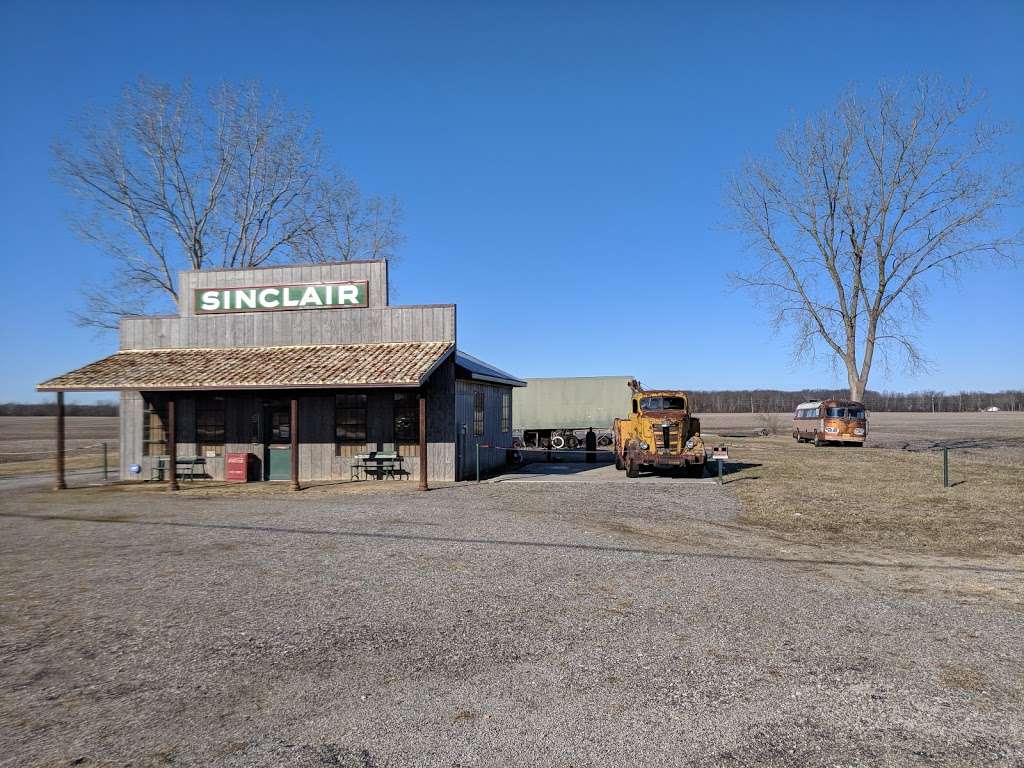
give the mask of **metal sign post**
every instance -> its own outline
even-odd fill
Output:
[[[728,448],[724,445],[712,447],[712,460],[717,460],[718,480],[719,485],[723,484],[723,465],[724,461],[729,459]]]
[[[943,488],[949,488],[949,476],[948,447],[943,447]]]

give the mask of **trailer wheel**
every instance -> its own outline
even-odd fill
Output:
[[[575,450],[579,446],[579,442],[578,438],[574,435],[570,435],[566,437],[566,444],[567,448],[571,450]]]
[[[601,447],[606,447],[612,444],[613,441],[611,437],[607,435],[601,435],[597,441],[597,445]]]
[[[551,439],[551,446],[556,449],[563,449],[566,444],[565,438],[561,435],[553,435]]]

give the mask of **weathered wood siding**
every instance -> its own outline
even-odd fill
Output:
[[[140,480],[149,478],[148,467],[143,467],[143,471],[138,475],[130,474],[128,467],[134,463],[142,464],[142,436],[143,400],[139,392],[124,391],[120,395],[119,415],[120,463],[120,480]]]
[[[372,309],[331,309],[241,313],[181,317],[128,317],[121,321],[120,349],[200,348],[224,348],[417,341],[455,341],[455,305],[429,305]]]
[[[301,481],[349,480],[353,458],[339,455],[335,440],[335,392],[329,390],[313,394],[303,393],[299,398],[299,473]],[[432,376],[426,387],[428,407],[428,480],[453,480],[455,475],[454,380],[454,358],[450,357]],[[222,393],[225,398],[225,443],[223,453],[250,453],[256,456],[257,476],[263,477],[266,448],[259,435],[263,431],[264,405],[268,400],[286,401],[289,393],[269,391],[257,393]],[[156,460],[144,455],[143,436],[144,399],[138,392],[122,392],[121,445],[120,461],[122,477],[131,480],[149,480]],[[351,453],[398,451],[394,433],[394,389],[366,390],[368,401],[368,439],[366,444],[352,447]],[[197,455],[195,397],[179,393],[175,398],[176,408],[178,457]],[[224,454],[216,457],[204,457],[206,475],[217,480],[225,479]],[[419,479],[419,461],[415,455],[407,457],[403,467],[406,479]],[[137,462],[142,468],[140,475],[131,475],[126,468]],[[254,418],[258,420],[259,428],[254,436]]]
[[[124,318],[121,323],[120,349],[224,348],[419,341],[456,341],[456,311],[454,305],[389,307],[387,263],[376,261],[244,270],[215,270],[181,273],[179,287],[180,316]],[[195,315],[192,306],[194,288],[233,287],[367,279],[370,308],[298,310]],[[335,391],[325,390],[300,394],[298,431],[300,480],[349,480],[352,458],[338,455],[335,439]],[[429,480],[454,480],[456,472],[455,431],[455,362],[452,354],[427,381]],[[261,473],[266,451],[260,436],[253,434],[253,418],[262,419],[264,401],[290,397],[286,391],[225,392],[225,451],[256,454]],[[153,461],[143,455],[143,398],[137,391],[122,394],[121,473],[131,479],[126,467],[137,462],[143,469],[136,479],[150,479]],[[368,390],[368,445],[346,453],[395,450],[393,420],[394,390]],[[189,393],[177,394],[178,456],[195,455],[195,399]],[[205,457],[207,473],[215,479],[224,478],[224,458]],[[411,478],[418,477],[418,459],[410,454],[404,467]],[[417,449],[407,445],[402,452],[414,453]]]
[[[502,394],[507,392],[511,395],[511,387],[462,379],[457,379],[455,393],[457,444],[459,470],[457,479],[470,479],[476,475],[476,445],[510,447],[512,438],[511,429],[504,432],[501,428],[501,416]],[[492,448],[480,448],[480,472],[488,472],[506,464],[506,450]],[[484,430],[481,436],[474,436],[474,396],[477,392],[484,394]]]

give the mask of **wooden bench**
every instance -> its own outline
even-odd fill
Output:
[[[395,471],[402,469],[404,457],[396,453],[390,452],[371,452],[352,456],[353,462],[350,469],[350,480],[360,480],[360,471],[365,475],[375,472],[375,479],[383,479],[387,476],[395,480]]]

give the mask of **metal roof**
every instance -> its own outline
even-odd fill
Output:
[[[458,374],[461,378],[469,378],[476,380],[507,385],[514,387],[521,387],[526,386],[526,382],[490,365],[479,359],[460,350],[456,350],[455,363],[459,369]]]
[[[400,342],[394,343],[228,348],[179,348],[123,351],[39,384],[37,391],[188,390],[295,388],[377,387],[419,387],[453,350],[452,342]]]

